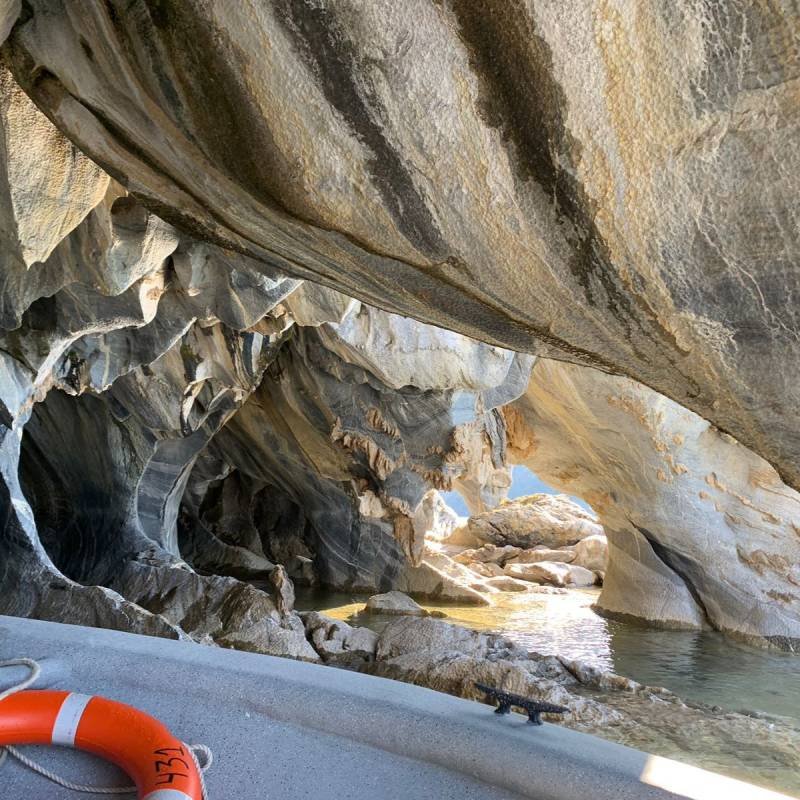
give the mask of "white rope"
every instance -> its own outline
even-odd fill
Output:
[[[8,745],[0,749],[0,768],[9,754],[30,769],[62,787],[79,792],[97,794],[131,794],[137,791],[136,786],[112,787],[100,787],[73,783],[61,777],[24,755],[14,746]],[[33,659],[22,658],[0,661],[0,667],[25,666],[30,669],[30,675],[18,683],[0,693],[0,701],[33,685],[41,673],[41,666]],[[191,755],[199,776],[203,800],[209,800],[204,777],[204,773],[210,768],[213,762],[213,754],[210,748],[201,744],[188,745],[184,743]],[[202,753],[204,762],[200,765],[196,752]]]
[[[40,675],[41,669],[38,663],[32,659],[20,658],[0,661],[0,667],[25,666],[29,668],[30,674],[27,678],[7,689],[0,692],[0,701],[13,694],[23,690],[34,684]]]
[[[208,795],[205,781],[204,774],[211,766],[213,762],[213,754],[211,750],[208,746],[201,744],[197,744],[191,745],[184,743],[191,755],[193,761],[197,769],[201,786],[201,793],[204,800],[208,800]],[[201,752],[204,757],[204,761],[203,766],[199,763],[196,752]]]
[[[15,747],[7,745],[4,749],[13,757],[30,769],[62,787],[79,792],[102,794],[129,794],[137,791],[136,786],[110,787],[100,787],[73,783],[61,777],[24,755]]]

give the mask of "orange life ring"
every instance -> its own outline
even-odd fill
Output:
[[[0,745],[51,744],[73,747],[95,754],[116,764],[136,782],[139,800],[202,800],[200,776],[187,746],[173,736],[161,722],[133,707],[101,697],[60,691],[29,690],[16,693],[0,701]]]

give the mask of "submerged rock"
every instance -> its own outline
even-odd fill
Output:
[[[426,610],[410,597],[399,591],[392,591],[387,593],[371,596],[367,601],[362,613],[370,613],[394,615],[428,616],[432,613]]]

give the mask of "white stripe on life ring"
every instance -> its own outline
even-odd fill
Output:
[[[150,793],[143,798],[143,800],[193,800],[190,796],[180,791],[172,789],[161,789]]]
[[[74,747],[76,733],[81,719],[87,705],[92,698],[91,696],[75,693],[70,693],[65,699],[62,704],[53,727],[51,740],[53,744]]]

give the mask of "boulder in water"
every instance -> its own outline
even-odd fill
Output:
[[[592,586],[596,580],[595,574],[591,571],[579,566],[557,562],[543,561],[538,563],[528,564],[510,564],[505,569],[506,575],[510,577],[537,583],[544,583],[559,587],[569,586],[580,587]]]
[[[480,541],[500,546],[511,545],[525,549],[531,549],[537,545],[557,548],[575,544],[588,536],[604,533],[593,512],[586,510],[566,496],[540,493],[505,502],[493,509],[471,517],[467,524],[467,532]]]
[[[404,593],[397,591],[391,591],[383,594],[374,595],[368,599],[362,613],[374,613],[390,615],[402,615],[428,617],[427,616],[444,616],[438,612],[429,612]]]

